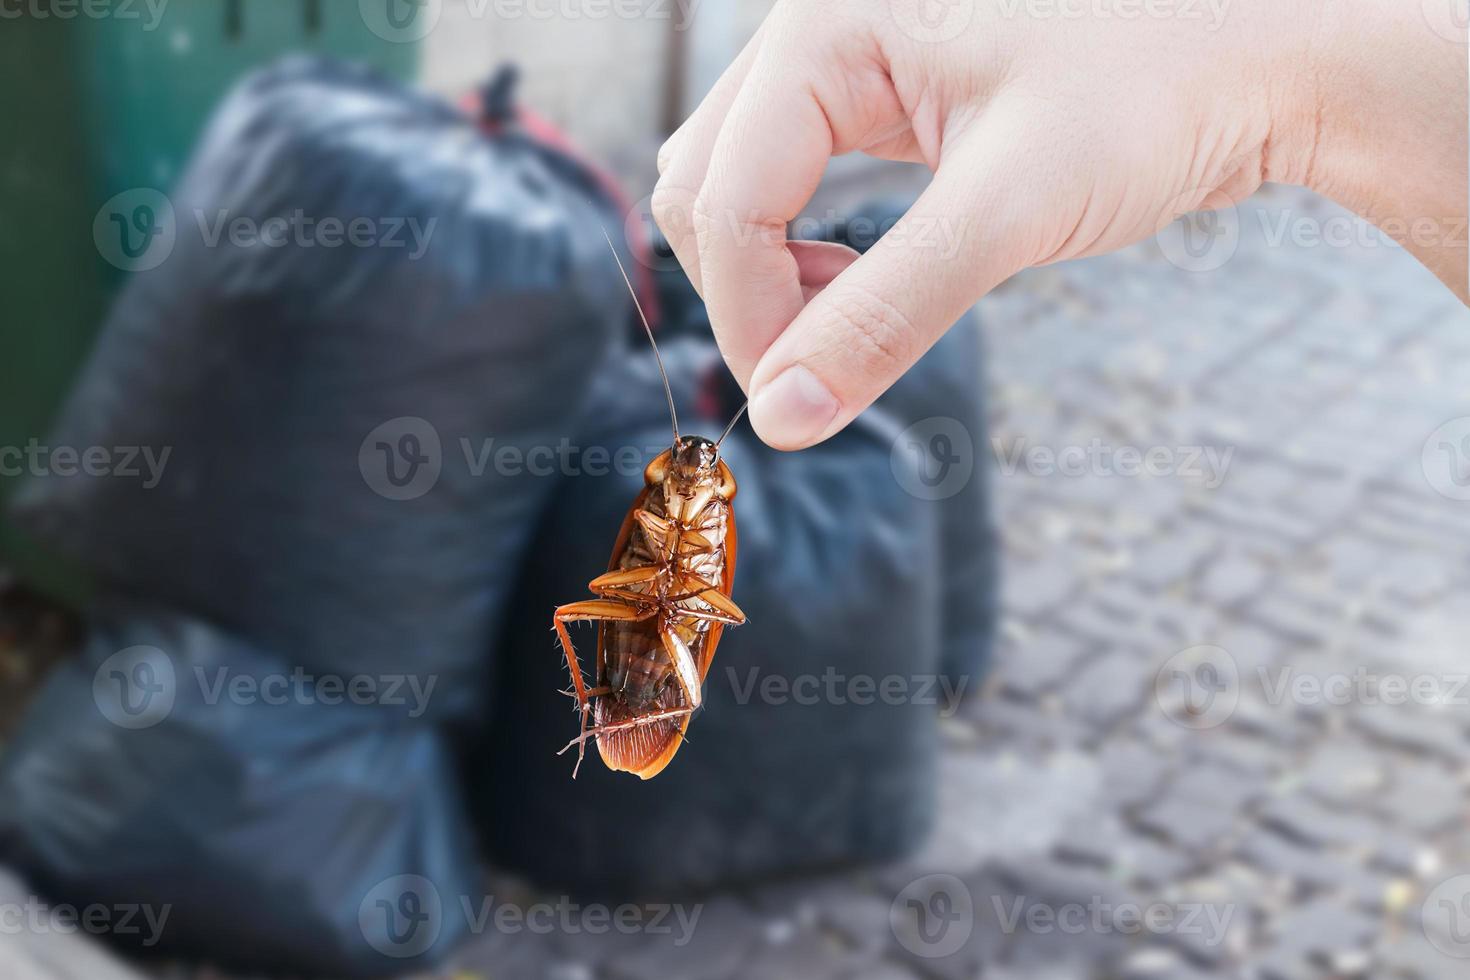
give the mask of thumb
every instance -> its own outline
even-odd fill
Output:
[[[818,292],[763,354],[751,378],[750,420],[759,436],[775,449],[792,450],[810,446],[838,432],[910,368],[979,297],[1036,258],[1037,250],[1025,230],[1033,201],[1018,144],[985,127],[984,148],[975,153],[957,145],[914,206],[877,244]]]

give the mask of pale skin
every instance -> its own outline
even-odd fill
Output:
[[[1024,268],[1114,250],[1152,235],[1186,211],[1233,206],[1268,181],[1305,185],[1379,225],[1467,303],[1467,42],[1449,15],[1454,0],[1238,0],[1206,5],[1082,0],[1064,8],[1028,0],[782,0],[700,106],[661,149],[653,210],[690,278],[707,301],[716,338],[734,375],[751,396],[750,417],[757,433],[776,449],[797,450],[833,436],[882,393],[985,293]],[[841,247],[787,242],[786,227],[810,199],[830,157],[855,151],[928,165],[934,179],[903,221],[861,258]]]

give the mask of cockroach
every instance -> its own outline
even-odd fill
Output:
[[[746,617],[731,597],[738,543],[733,501],[738,490],[735,478],[718,451],[745,410],[743,406],[716,441],[680,434],[672,391],[653,333],[610,236],[602,229],[653,349],[663,383],[673,429],[673,444],[646,465],[643,487],[622,524],[607,570],[588,584],[595,598],[557,607],[553,624],[568,665],[581,718],[581,734],[560,751],[579,748],[574,779],[584,758],[587,740],[594,739],[607,768],[651,779],[668,765],[682,744],[693,714],[702,705],[702,690],[725,626],[743,625]],[[597,621],[596,687],[587,687],[566,623]]]

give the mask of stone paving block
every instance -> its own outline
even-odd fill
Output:
[[[1097,763],[1086,755],[1066,753],[1035,761],[954,753],[941,760],[939,821],[930,840],[918,854],[882,869],[882,879],[894,895],[912,880],[937,871],[963,876],[999,856],[1041,855],[1050,851],[1073,816],[1094,808],[1102,784]]]
[[[1155,799],[1171,771],[1167,764],[1168,758],[1155,747],[1133,738],[1119,738],[1105,743],[1098,752],[1098,761],[1101,767],[1101,792],[1118,808],[1130,807]],[[1178,732],[1178,726],[1171,726]]]
[[[1153,889],[1177,880],[1195,866],[1195,859],[1177,850],[1171,849],[1126,827],[1120,818],[1110,813],[1081,815],[1068,824],[1052,853],[1061,864],[1084,864],[1103,871],[1119,881],[1138,888]]]
[[[1426,879],[1440,871],[1444,864],[1439,849],[1426,843],[1421,839],[1397,831],[1387,830],[1377,837],[1372,846],[1371,865],[1388,874],[1401,878],[1411,878]]]
[[[1337,959],[1350,960],[1355,955],[1366,953],[1379,934],[1379,924],[1370,916],[1333,900],[1324,899],[1292,911],[1276,924],[1274,942],[1258,962],[1263,976],[1272,980],[1295,980],[1299,977],[1321,976],[1323,966]]]
[[[1253,688],[1242,687],[1239,699],[1223,728],[1232,735],[1246,734],[1277,745],[1284,752],[1304,747],[1316,741],[1320,734],[1320,722],[1321,710],[1291,704],[1289,697],[1281,703],[1271,703],[1264,694],[1258,696]]]
[[[1237,621],[1233,621],[1222,627],[1215,634],[1213,642],[1228,652],[1235,663],[1242,686],[1257,691],[1262,690],[1262,677],[1269,677],[1271,673],[1280,663],[1287,648],[1280,638],[1261,628]]]
[[[764,923],[730,898],[718,898],[705,906],[698,924],[688,942],[681,946],[666,937],[650,937],[650,941],[635,948],[614,955],[604,964],[604,971],[611,980],[645,980],[649,977],[677,976],[687,980],[722,980],[734,976],[750,953],[764,941]]]
[[[1264,803],[1259,814],[1261,823],[1306,846],[1315,848],[1332,847],[1369,849],[1381,830],[1381,825],[1361,815],[1331,809],[1304,795],[1295,794],[1272,798]]]
[[[941,947],[905,932],[896,936],[888,957],[927,978],[946,980],[970,980],[983,972],[988,976],[990,967],[1002,957],[1010,943],[1013,930],[1004,930],[998,912],[1000,898],[1009,893],[1008,886],[991,866],[962,879],[971,907],[970,932],[966,935],[957,934],[959,946],[950,948],[956,940],[945,941],[948,933],[934,932]]]
[[[1424,835],[1464,826],[1470,819],[1470,805],[1467,805],[1462,772],[1456,775],[1428,765],[1401,762],[1391,768],[1389,790],[1378,798],[1376,805],[1394,826]]]
[[[1265,795],[1269,788],[1258,779],[1220,767],[1207,764],[1194,764],[1186,762],[1179,769],[1165,790],[1167,796],[1215,807],[1230,812],[1238,812],[1248,804]]]
[[[1219,975],[1215,972],[1202,970],[1184,959],[1182,954],[1175,950],[1159,947],[1150,947],[1129,955],[1119,967],[1118,980],[1206,980]]]
[[[1324,802],[1340,808],[1364,803],[1378,794],[1387,783],[1387,768],[1384,760],[1363,743],[1354,740],[1329,742],[1318,748],[1298,775],[1303,789]]]
[[[981,736],[981,745],[986,748],[1002,748],[1006,751],[1030,756],[1045,755],[1076,744],[1088,735],[1081,724],[1063,713],[1055,706],[1044,702],[1026,703],[997,698],[975,705],[971,712]]]
[[[1055,615],[1055,621],[1070,632],[1088,639],[1093,647],[1105,645],[1110,648],[1129,644],[1139,632],[1136,627],[1120,621],[1115,615],[1100,605],[1090,593],[1090,587],[1078,601],[1058,611]]]
[[[1106,731],[1134,712],[1147,696],[1151,696],[1153,676],[1136,661],[1114,655],[1104,654],[1083,667],[1068,683],[1063,696],[1067,711],[1080,719],[1094,732]]]
[[[1221,557],[1209,565],[1197,585],[1197,591],[1201,598],[1220,607],[1231,607],[1258,594],[1266,585],[1270,572],[1262,562],[1242,554],[1232,553]]]
[[[1061,685],[1080,665],[1087,651],[1087,645],[1081,640],[1050,630],[1040,630],[1018,641],[1014,648],[996,667],[997,682],[1003,691],[1024,699],[1031,700]]]
[[[844,975],[861,966],[865,958],[832,936],[812,931],[800,931],[790,935],[771,936],[768,931],[765,941],[748,950],[734,976],[746,980],[768,980],[773,977],[789,977],[804,980],[829,980]]]
[[[843,893],[835,895],[823,902],[818,914],[820,923],[845,941],[850,948],[866,953],[873,953],[890,945],[892,941],[889,917],[891,903],[876,895],[860,891],[854,886],[849,886]]]
[[[1334,879],[1330,869],[1330,859],[1325,859],[1320,853],[1271,829],[1256,827],[1247,833],[1236,843],[1233,852],[1237,858],[1255,868],[1263,875],[1284,880],[1294,889],[1303,888],[1314,891],[1325,890],[1332,887]]]
[[[1192,575],[1220,547],[1217,536],[1192,529],[1163,535],[1136,553],[1132,563],[1133,575],[1140,584],[1151,591],[1156,591]]]
[[[1222,527],[1232,540],[1238,540],[1241,535],[1247,536],[1253,546],[1276,547],[1288,553],[1308,544],[1317,536],[1315,526],[1302,518],[1279,509],[1263,509],[1253,502],[1219,493],[1196,502],[1201,525]]]
[[[1470,742],[1463,727],[1464,720],[1446,712],[1425,710],[1413,704],[1380,704],[1360,706],[1352,715],[1352,724],[1374,741],[1412,753],[1437,757],[1453,764],[1462,764],[1470,759]],[[1425,678],[1438,686],[1444,678]],[[1470,697],[1470,688],[1466,688],[1460,695]],[[1449,687],[1438,687],[1447,694],[1452,693]],[[1455,713],[1463,712],[1464,708],[1450,708]]]
[[[1210,853],[1220,846],[1237,824],[1237,814],[1220,808],[1166,795],[1162,799],[1141,809],[1136,818],[1136,824],[1145,831],[1166,839],[1196,855]]]
[[[1004,956],[1006,965],[1030,969],[1065,963],[1083,964],[1104,975],[1110,963],[1123,955],[1129,946],[1144,900],[1109,876],[1087,869],[1050,860],[1020,861],[1004,859],[996,865],[1006,889],[989,898],[1001,930],[1010,939]]]
[[[1465,960],[1450,957],[1432,945],[1423,935],[1416,932],[1406,932],[1375,949],[1373,977],[1402,977],[1411,980],[1463,980],[1467,973]]]
[[[1463,571],[1444,558],[1420,554],[1409,556],[1400,554],[1384,572],[1385,587],[1390,594],[1403,599],[1416,606],[1423,606],[1445,596],[1463,577]]]
[[[1006,609],[1016,615],[1033,619],[1070,601],[1081,586],[1081,580],[1074,568],[1054,563],[1042,563],[1024,564],[1016,563],[1007,567],[1003,582],[1003,601]]]
[[[1262,905],[1267,882],[1245,868],[1225,866],[1202,877],[1183,882],[1164,891],[1160,901],[1173,912],[1170,927],[1160,934],[1159,939],[1197,964],[1207,964],[1217,969],[1238,960],[1248,952],[1256,931],[1256,909]]]
[[[884,962],[863,966],[851,974],[850,980],[921,980],[918,974],[907,968],[896,964]]]
[[[1333,641],[1345,632],[1344,611],[1312,604],[1298,595],[1273,591],[1263,594],[1249,605],[1247,613],[1249,620],[1279,635],[1285,640],[1302,648],[1310,649]]]
[[[1240,737],[1230,737],[1198,742],[1195,747],[1195,759],[1218,765],[1257,780],[1264,786],[1269,785],[1270,778],[1287,766],[1288,756],[1278,747],[1260,739]]]

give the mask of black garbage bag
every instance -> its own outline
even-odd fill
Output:
[[[503,644],[492,728],[466,755],[467,783],[478,787],[479,824],[497,861],[550,884],[594,894],[689,888],[900,854],[922,839],[933,814],[939,704],[939,569],[934,514],[905,492],[894,475],[891,448],[899,428],[879,413],[869,413],[833,440],[798,454],[781,454],[762,446],[743,422],[721,449],[740,485],[735,507],[739,539],[734,595],[750,622],[726,631],[706,683],[705,702],[674,762],[650,783],[607,771],[592,749],[577,781],[571,779],[575,753],[555,754],[579,729],[570,701],[558,693],[570,684],[550,628],[554,605],[588,597],[587,582],[605,569],[616,532],[642,484],[642,466],[672,440],[657,369],[646,348],[619,357],[598,378],[588,420],[523,575]],[[716,437],[741,397],[708,338],[668,343],[665,356],[679,403],[681,432]],[[594,670],[596,629],[586,625],[572,628],[585,670]]]
[[[484,661],[531,531],[554,482],[509,471],[498,462],[561,441],[577,414],[588,377],[627,318],[627,299],[599,227],[621,219],[594,175],[573,159],[503,124],[491,136],[455,109],[359,68],[294,58],[242,81],[217,112],[167,210],[156,202],[152,214],[167,228],[117,304],[48,444],[57,447],[103,447],[118,466],[55,467],[19,492],[15,516],[37,539],[79,560],[101,580],[197,613],[318,671],[434,674],[447,694],[434,702],[436,718],[474,717]]]
[[[927,354],[876,402],[905,429],[894,450],[911,457],[915,482],[907,484],[913,495],[938,512],[943,573],[942,658],[945,673],[957,683],[964,678],[966,693],[978,693],[989,667],[997,622],[1000,544],[993,520],[990,490],[990,448],[985,403],[983,340],[978,312],[973,310],[948,330]],[[878,198],[822,229],[821,239],[842,243],[864,253],[895,225],[912,203],[906,198]]]
[[[0,860],[22,869],[55,904],[140,908],[131,930],[114,930],[111,938],[144,954],[192,958],[271,975],[394,976],[434,963],[468,931],[462,899],[483,889],[450,754],[435,728],[413,722],[411,706],[395,707],[398,723],[345,691],[329,689],[279,656],[204,622],[155,608],[122,605],[99,612],[81,657],[52,674],[0,762]]]

